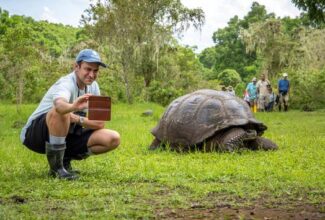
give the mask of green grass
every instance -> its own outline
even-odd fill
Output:
[[[147,149],[153,138],[150,131],[156,124],[164,110],[161,106],[149,103],[132,105],[118,104],[113,106],[112,120],[105,127],[117,130],[121,135],[121,144],[118,149],[110,153],[92,157],[82,161],[73,162],[74,167],[82,171],[81,178],[77,181],[62,181],[47,177],[48,166],[44,155],[34,153],[23,146],[19,141],[20,121],[25,122],[28,116],[34,109],[36,105],[24,105],[18,115],[15,105],[1,104],[0,110],[0,219],[118,219],[155,218],[159,210],[168,209],[189,208],[193,204],[199,204],[204,208],[214,207],[218,204],[230,204],[234,206],[250,205],[257,200],[262,200],[265,207],[280,204],[284,207],[297,203],[310,204],[318,207],[324,205],[325,193],[325,111],[303,112],[293,111],[286,113],[257,113],[256,117],[267,125],[268,129],[264,135],[279,144],[279,150],[274,152],[254,151],[242,151],[234,153],[202,153],[198,152],[183,154],[165,151],[150,152]],[[154,116],[142,118],[141,113],[149,108],[154,110]]]

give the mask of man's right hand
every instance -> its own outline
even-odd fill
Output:
[[[88,100],[91,95],[92,94],[86,94],[77,98],[73,103],[69,103],[68,101],[63,98],[58,98],[54,101],[54,105],[57,112],[61,114],[65,114],[81,110],[88,108]]]
[[[76,99],[72,104],[74,111],[82,110],[88,108],[88,100],[91,95],[92,94],[85,94],[81,96]]]

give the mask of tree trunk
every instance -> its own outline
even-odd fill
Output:
[[[132,104],[132,95],[130,91],[130,87],[128,75],[127,70],[127,68],[124,64],[123,66],[123,78],[125,86],[126,97],[127,99],[128,104]]]
[[[24,82],[23,77],[20,75],[18,79],[16,93],[16,106],[17,112],[20,112],[20,105],[22,104],[23,98]]]

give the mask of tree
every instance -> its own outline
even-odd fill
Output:
[[[16,101],[17,105],[21,104],[23,99],[23,94],[25,82],[25,76],[26,72],[30,69],[31,63],[37,56],[37,48],[32,40],[31,31],[30,26],[24,25],[21,23],[16,23],[15,28],[11,28],[7,30],[1,41],[3,47],[1,52],[2,56],[1,66],[6,69],[4,77],[10,82],[7,84],[11,84],[14,86],[15,92]]]
[[[44,94],[44,90],[60,76],[64,73],[71,70],[70,50],[77,41],[76,34],[79,29],[59,24],[53,24],[43,21],[35,21],[29,17],[14,15],[10,16],[8,11],[0,9],[0,85],[1,89],[0,99],[7,100],[14,100],[18,105],[24,101],[39,101]]]
[[[225,69],[225,70],[218,74],[217,78],[223,85],[228,86],[236,87],[237,84],[241,82],[241,78],[239,74],[235,71],[237,70],[229,69]]]
[[[263,63],[263,67],[266,71],[270,77],[275,76],[281,69],[287,65],[290,52],[292,51],[293,43],[288,37],[288,36],[284,34],[282,25],[280,20],[276,19],[270,19],[264,22],[258,22],[251,25],[249,29],[241,31],[241,37],[246,46],[246,52],[248,53],[252,52],[257,54],[257,55]]]
[[[216,72],[220,72],[228,68],[234,69],[240,74],[241,78],[245,79],[251,77],[251,72],[246,71],[248,66],[257,65],[256,60],[256,55],[254,51],[248,54],[246,53],[244,45],[240,36],[240,31],[249,28],[250,25],[258,21],[263,21],[269,18],[274,17],[274,14],[268,14],[264,6],[254,2],[251,7],[251,10],[242,20],[235,16],[228,21],[228,26],[222,29],[217,30],[213,35],[213,40],[215,43],[216,55],[214,68]]]
[[[320,25],[324,25],[325,23],[325,2],[322,0],[292,0],[292,1],[298,8],[303,10],[307,12],[308,17],[316,24]]]
[[[309,26],[304,26],[304,18],[298,19],[282,18],[284,19],[271,19],[251,25],[249,29],[241,31],[241,37],[245,43],[247,51],[255,51],[259,60],[263,61],[264,67],[270,75],[270,79],[274,82],[280,75],[284,71],[289,73],[292,87],[291,93],[292,97],[291,106],[302,108],[306,107],[315,108],[322,107],[325,98],[323,92],[319,90],[324,83],[325,55],[325,29],[316,29]]]
[[[203,24],[204,20],[203,10],[199,9],[189,9],[183,6],[179,0],[159,0],[155,1],[139,0],[108,0],[106,1],[99,1],[95,4],[87,11],[88,15],[83,15],[83,22],[88,30],[95,35],[93,37],[108,47],[111,52],[111,57],[115,62],[115,64],[121,72],[122,78],[125,85],[126,93],[128,102],[132,102],[131,81],[134,81],[137,76],[143,77],[145,86],[148,87],[157,74],[159,76],[159,57],[165,52],[164,49],[167,49],[166,45],[170,45],[173,40],[172,33],[180,33],[188,28],[192,23],[197,29]]]
[[[246,47],[247,52],[257,52],[258,58],[263,61],[264,67],[270,75],[270,77],[276,76],[283,68],[307,69],[320,69],[325,65],[324,61],[325,57],[325,45],[324,41],[325,33],[324,29],[316,29],[300,26],[293,25],[293,27],[287,27],[292,25],[292,22],[288,22],[288,18],[284,18],[283,20],[277,19],[270,19],[264,22],[253,23],[248,30],[242,30],[241,35]]]
[[[200,61],[204,66],[205,67],[210,69],[215,65],[216,61],[216,51],[214,47],[210,47],[205,49],[200,53],[199,58]]]
[[[202,85],[204,72],[204,68],[197,58],[195,53],[193,52],[193,48],[178,46],[170,49],[168,56],[161,57],[161,65],[165,67],[161,69],[161,74],[158,75],[149,88],[149,100],[157,102],[161,104],[165,105],[177,97],[193,91],[198,89]]]

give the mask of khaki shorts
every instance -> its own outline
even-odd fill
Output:
[[[269,101],[269,96],[267,95],[259,95],[258,100],[258,109],[261,110],[265,110],[265,108]]]
[[[288,105],[289,98],[289,94],[288,93],[282,94],[284,93],[279,93],[279,104],[284,104]]]

